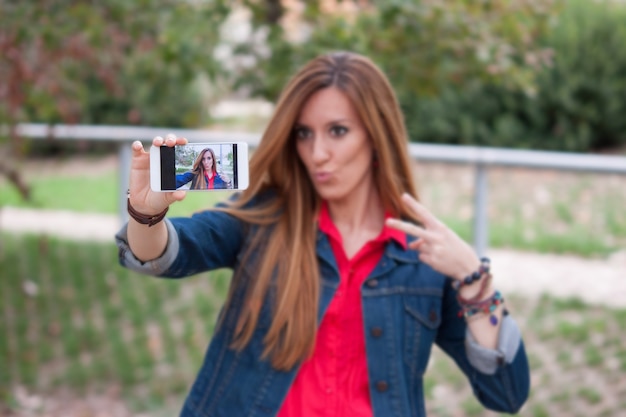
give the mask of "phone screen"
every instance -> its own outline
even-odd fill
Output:
[[[234,190],[241,189],[241,157],[240,152],[246,153],[247,145],[238,143],[207,143],[201,144],[193,143],[185,145],[172,147],[163,146],[159,148],[160,182],[160,190],[164,191],[185,190]],[[247,177],[244,183],[247,188]],[[242,160],[247,161],[247,157]]]

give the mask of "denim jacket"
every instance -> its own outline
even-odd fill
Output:
[[[497,350],[484,349],[474,341],[463,318],[458,317],[459,306],[449,279],[418,260],[418,254],[390,240],[380,261],[362,286],[361,290],[371,402],[375,417],[392,417],[425,416],[423,377],[428,363],[433,342],[451,356],[467,377],[478,400],[489,409],[511,413],[516,413],[526,400],[529,390],[529,367],[519,329],[509,314],[503,317]],[[232,308],[222,312],[221,323],[216,329],[202,365],[181,412],[180,417],[276,416],[297,373],[297,368],[287,372],[275,370],[268,360],[261,359],[264,337],[271,323],[271,302],[267,299],[261,310],[257,327],[249,344],[240,353],[229,347],[242,299],[246,279],[254,279],[254,268],[241,264],[242,253],[249,238],[248,227],[236,218],[221,212],[205,211],[188,218],[165,219],[169,234],[167,248],[160,258],[144,263],[135,258],[128,245],[125,226],[116,236],[121,264],[138,272],[167,277],[182,277],[213,269],[226,267],[238,269],[244,282],[233,294]],[[327,236],[318,231],[316,249],[321,277],[321,288],[318,322],[322,319],[339,284],[339,273]]]
[[[190,188],[194,190],[194,184],[195,174],[190,171],[180,174],[176,174],[176,187],[177,189],[190,182],[191,182]],[[215,175],[214,180],[213,189],[228,189],[228,183],[224,181],[220,175]]]

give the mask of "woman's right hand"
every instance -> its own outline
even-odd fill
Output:
[[[136,140],[132,145],[132,155],[130,176],[129,183],[129,195],[130,203],[137,212],[148,216],[160,213],[173,203],[182,200],[186,195],[185,191],[163,192],[155,192],[150,189],[150,154],[144,150],[142,143]],[[187,144],[187,139],[178,137],[172,134],[168,134],[165,138],[158,136],[153,139],[152,145],[158,147],[164,145],[170,147]]]

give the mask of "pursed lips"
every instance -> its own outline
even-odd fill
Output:
[[[325,183],[323,182],[328,182],[332,177],[332,176],[331,172],[327,171],[316,171],[312,174],[316,182]]]

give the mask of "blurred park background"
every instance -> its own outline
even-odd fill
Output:
[[[27,211],[36,217],[55,212],[117,217],[120,180],[117,144],[106,141],[48,139],[33,140],[19,134],[22,123],[161,126],[164,134],[177,128],[200,128],[218,132],[261,133],[282,85],[299,66],[319,53],[342,49],[368,54],[388,74],[403,108],[411,142],[511,148],[625,157],[626,147],[626,5],[621,1],[569,0],[345,0],[302,1],[292,0],[110,0],[99,2],[52,0],[41,2],[0,0],[0,152],[0,213]],[[201,362],[229,282],[230,271],[216,271],[179,281],[141,277],[118,266],[114,238],[78,240],[47,233],[19,233],[8,227],[0,229],[0,416],[92,417],[171,416],[177,413]],[[546,290],[536,294],[507,292],[507,301],[522,327],[532,365],[532,394],[521,416],[626,416],[626,294],[591,303],[584,294],[602,278],[586,269],[570,277],[581,281],[580,294],[564,297]],[[613,266],[626,278],[626,176],[615,174],[582,173],[499,167],[489,171],[489,245],[494,251],[555,256],[555,263],[570,260]],[[474,184],[472,167],[430,162],[415,166],[422,200],[441,218],[471,242]],[[430,416],[498,416],[481,408],[453,364],[436,350],[426,377],[426,401]],[[192,195],[172,207],[171,215],[187,215],[227,197],[228,193]],[[537,265],[531,275],[550,278],[550,268]]]

